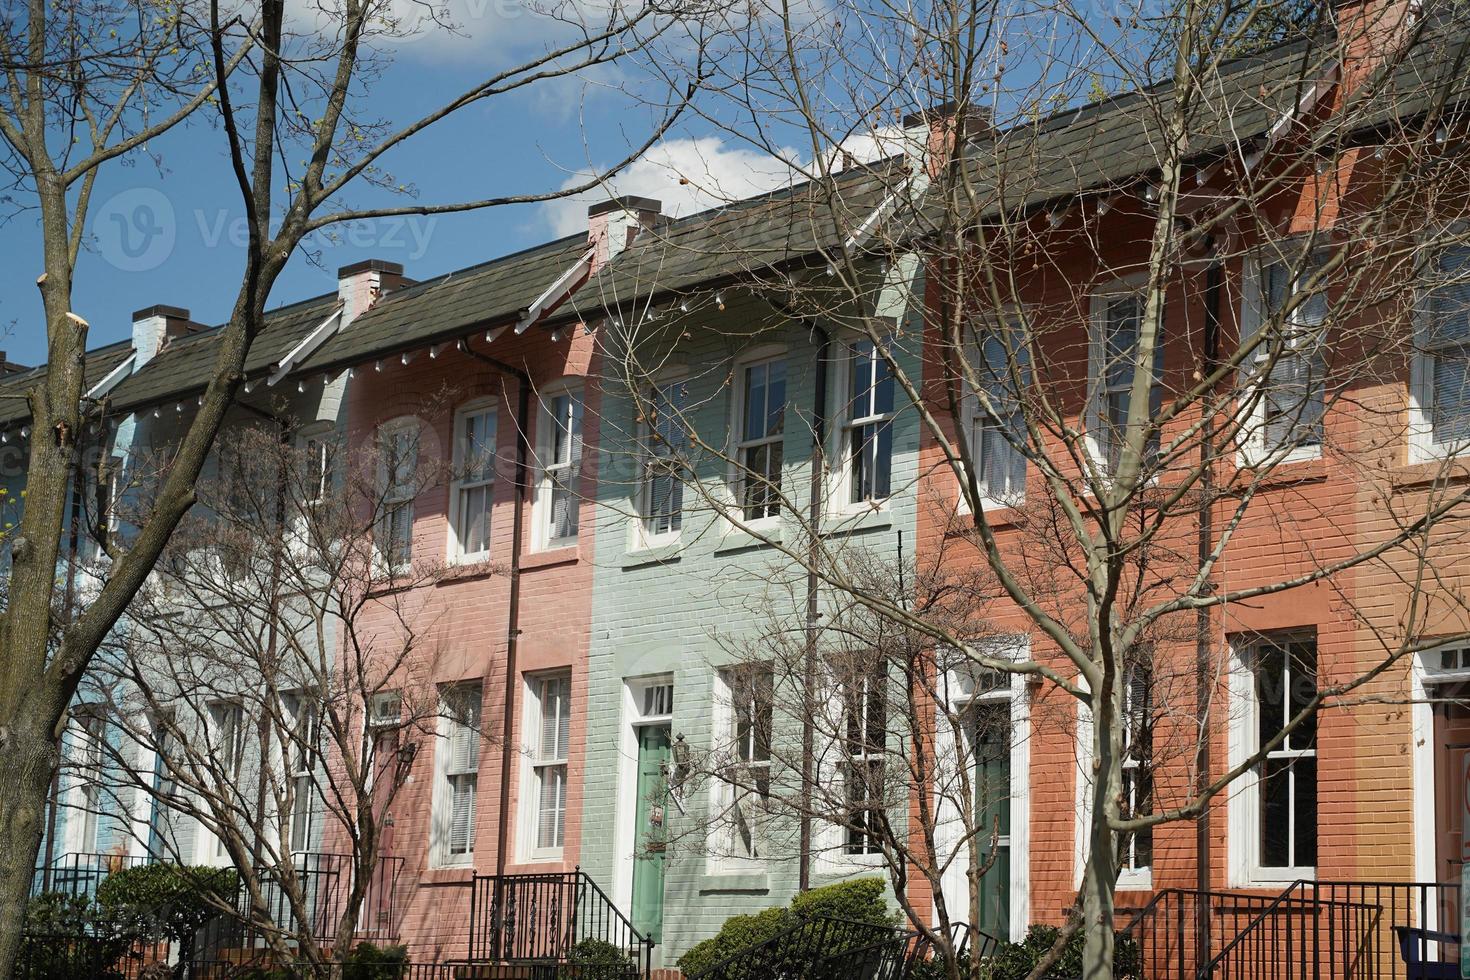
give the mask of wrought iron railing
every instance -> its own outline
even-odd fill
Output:
[[[472,882],[469,953],[473,962],[539,964],[568,962],[580,944],[607,943],[628,957],[630,977],[648,977],[652,963],[652,941],[641,934],[589,876],[579,869],[570,872],[504,875],[475,875]]]
[[[1274,895],[1165,889],[1157,893],[1123,931],[1139,943],[1142,977],[1166,980],[1227,980],[1238,977],[1254,980],[1305,980],[1322,977],[1350,980],[1405,980],[1458,975],[1458,885],[1422,883],[1302,881]]]
[[[56,858],[48,864],[35,868],[31,887],[31,897],[48,892],[77,896],[94,897],[101,881],[116,871],[149,863],[150,859],[145,856],[137,856],[99,853],[69,853]]]

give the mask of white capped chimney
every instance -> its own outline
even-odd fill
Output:
[[[343,307],[340,327],[345,327],[367,310],[383,295],[409,284],[401,264],[379,259],[368,259],[340,267],[338,271],[338,295]]]
[[[633,196],[621,196],[590,206],[588,212],[588,242],[595,250],[592,265],[593,273],[615,257],[631,243],[641,231],[651,229],[661,213],[661,201]]]
[[[140,367],[156,356],[170,340],[204,329],[190,320],[190,310],[159,304],[132,313],[132,347],[136,354],[134,369]]]

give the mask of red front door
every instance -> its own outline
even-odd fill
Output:
[[[1459,882],[1464,855],[1465,814],[1470,804],[1470,784],[1467,780],[1467,768],[1470,764],[1470,709],[1462,699],[1470,697],[1470,684],[1440,686],[1430,693],[1440,701],[1434,705],[1437,879],[1442,882]]]

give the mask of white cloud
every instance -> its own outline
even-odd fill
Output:
[[[780,147],[780,157],[718,135],[695,138],[672,138],[656,144],[647,154],[594,190],[543,204],[543,217],[557,236],[574,234],[585,229],[588,206],[613,196],[634,195],[660,200],[663,214],[679,218],[733,201],[764,194],[805,178],[786,161],[800,159],[798,151]],[[841,146],[853,160],[867,161],[898,152],[897,128],[846,139]],[[587,181],[589,173],[585,172],[569,178],[562,185],[565,189]]]
[[[485,55],[532,54],[573,36],[579,19],[595,25],[608,16],[601,0],[442,0],[373,0],[367,33],[368,46],[414,60],[481,57]],[[340,0],[287,0],[288,25],[296,32],[330,38],[338,36],[344,15]]]

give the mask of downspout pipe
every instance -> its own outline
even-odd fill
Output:
[[[502,743],[497,834],[496,875],[503,877],[506,869],[510,825],[509,821],[511,774],[513,766],[513,733],[520,626],[521,561],[524,535],[524,513],[528,489],[529,444],[527,424],[530,411],[531,379],[528,373],[505,362],[475,350],[466,343],[464,350],[470,356],[516,379],[518,386],[517,414],[515,424],[517,436],[516,453],[515,495],[512,516],[512,552],[510,568],[502,727]]]
[[[819,551],[826,455],[828,386],[831,337],[827,330],[813,320],[808,325],[818,341],[814,389],[813,424],[814,443],[810,464],[809,532],[806,585],[806,628],[803,675],[803,703],[801,797],[799,832],[799,891],[804,893],[811,888],[812,844],[812,825],[811,804],[814,775],[814,732],[808,714],[816,696],[817,678],[816,663],[819,620],[818,578],[815,566]]]
[[[1212,701],[1212,617],[1209,608],[1201,606],[1196,614],[1196,710],[1200,733],[1196,756],[1197,792],[1208,786],[1211,776],[1209,707]],[[1212,390],[1206,394],[1204,409],[1206,416],[1201,434],[1202,496],[1198,527],[1197,559],[1203,568],[1213,550],[1214,438],[1214,394]],[[1208,378],[1217,368],[1219,359],[1221,306],[1224,299],[1222,263],[1217,260],[1206,271],[1202,373]],[[1212,856],[1210,809],[1204,808],[1196,819],[1196,889],[1202,894],[1210,891]],[[1199,964],[1202,968],[1210,950],[1210,919],[1207,902],[1200,904],[1197,926],[1201,941],[1197,944]]]

